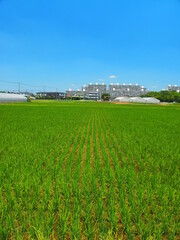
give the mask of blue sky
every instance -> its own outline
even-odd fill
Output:
[[[79,88],[84,84],[102,82],[108,84],[112,82],[125,83],[138,83],[146,87],[150,90],[159,90],[166,87],[169,84],[180,84],[180,0],[54,0],[50,1],[42,0],[33,0],[29,1],[21,0],[0,0],[0,90],[5,89],[17,89],[17,84],[5,83],[1,81],[20,82],[28,85],[21,85],[21,89],[37,91],[42,90],[42,86],[46,86],[46,90],[52,91],[56,89],[63,91],[70,88],[75,89]],[[118,77],[110,80],[111,75]]]

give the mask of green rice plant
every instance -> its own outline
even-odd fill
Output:
[[[180,117],[180,106],[118,105],[106,103],[37,101],[29,103],[0,105],[0,239],[179,239],[179,165],[180,153],[179,149],[180,135],[179,123]]]

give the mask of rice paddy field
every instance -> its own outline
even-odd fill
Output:
[[[179,210],[180,196],[179,192],[180,184],[179,178],[180,156],[180,105],[157,106],[153,105],[118,105],[107,103],[39,101],[38,103],[0,104],[0,239],[155,239],[180,239]]]

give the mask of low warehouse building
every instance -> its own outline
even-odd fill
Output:
[[[25,95],[10,93],[0,93],[0,102],[27,102],[27,97],[23,96]]]

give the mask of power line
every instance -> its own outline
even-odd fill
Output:
[[[33,85],[25,83],[20,82],[8,81],[0,80],[0,82],[8,83],[13,84],[19,84],[25,86],[33,87],[42,88],[45,86],[47,88],[53,88],[48,86],[42,85]]]
[[[18,84],[20,82],[16,82],[8,81],[0,80],[0,82],[9,83],[13,83]]]
[[[0,80],[0,82],[11,84],[17,84],[18,92],[20,92],[21,86],[25,86],[35,88],[39,88],[43,89],[44,92],[45,90],[46,89],[56,89],[58,88],[48,86],[46,85],[34,85],[21,82],[12,81],[8,81]]]

